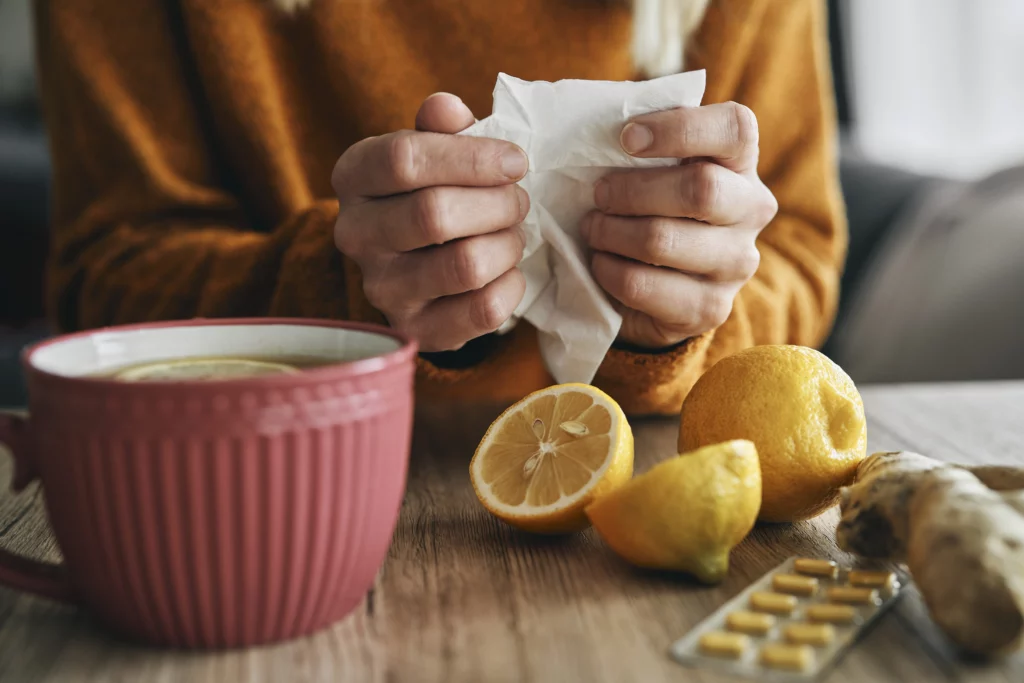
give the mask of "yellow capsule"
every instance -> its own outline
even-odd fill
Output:
[[[766,612],[774,614],[791,614],[797,605],[797,599],[793,596],[770,592],[756,592],[750,595],[750,606],[755,610],[761,612]]]
[[[727,628],[732,631],[740,632],[758,635],[763,635],[769,631],[775,623],[775,617],[767,614],[745,611],[738,611],[729,614],[726,619]]]
[[[836,562],[827,560],[807,558],[799,558],[794,561],[794,568],[798,573],[815,576],[831,578],[836,578],[838,574],[838,567]]]
[[[762,664],[771,668],[804,671],[814,663],[814,652],[809,646],[803,645],[769,644],[761,648],[759,660]]]
[[[869,588],[842,586],[828,588],[827,597],[829,601],[837,603],[863,605],[878,604],[879,600],[878,590]]]
[[[860,587],[875,588],[886,594],[891,594],[896,584],[896,578],[894,572],[877,571],[851,570],[848,575],[848,581],[851,586]]]
[[[708,655],[735,659],[742,656],[749,644],[749,638],[745,635],[736,633],[708,632],[701,636],[699,643],[701,651]]]
[[[824,604],[815,604],[807,607],[806,616],[810,621],[834,624],[851,624],[856,620],[858,613],[856,608],[846,605]]]
[[[801,644],[817,646],[824,646],[829,644],[835,639],[835,631],[832,625],[828,624],[820,624],[798,623],[787,626],[783,633],[785,640],[794,644]]]
[[[809,596],[813,595],[817,592],[818,584],[818,579],[804,576],[784,574],[774,575],[772,582],[773,589],[778,592],[802,596]]]

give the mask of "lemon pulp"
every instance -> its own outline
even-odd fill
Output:
[[[633,444],[630,428],[619,406],[607,395],[588,385],[559,385],[532,394],[505,411],[491,426],[478,447],[470,466],[470,474],[477,496],[489,511],[510,524],[531,531],[556,533],[583,529],[589,524],[582,509],[597,495],[616,487],[632,476]]]

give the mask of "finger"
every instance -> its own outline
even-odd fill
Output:
[[[420,131],[428,131],[437,133],[454,134],[462,131],[475,123],[475,118],[470,110],[461,99],[454,95],[446,93],[435,93],[425,99],[416,115],[416,129]]]
[[[415,323],[413,333],[421,343],[421,349],[428,352],[458,349],[468,341],[496,330],[511,316],[525,293],[525,280],[518,268],[507,272],[481,289],[449,297],[444,297],[433,302],[424,310]]]
[[[332,184],[341,201],[362,197],[384,197],[437,185],[484,187],[506,185],[520,180],[527,173],[528,163],[525,153],[517,146],[509,142],[488,138],[478,138],[427,132],[400,131],[394,133],[361,141],[349,148],[338,161],[332,175]]]
[[[750,182],[745,178],[717,164],[709,162],[699,162],[685,165],[650,169],[636,169],[608,174],[595,185],[594,202],[602,212],[626,216],[660,216],[690,218],[715,225],[735,225],[752,213],[758,198]]]
[[[634,156],[650,158],[667,157],[681,158],[704,157],[714,158],[733,170],[742,172],[756,168],[759,135],[756,117],[749,108],[734,102],[727,102],[699,107],[671,109],[637,117],[623,127],[620,139],[623,149]]]
[[[632,261],[616,256],[599,252],[593,256],[592,271],[596,281],[613,297],[627,307],[647,314],[666,324],[688,327],[695,329],[709,329],[721,325],[730,315],[735,288],[703,280],[695,276]]]
[[[461,239],[438,247],[402,254],[393,268],[395,289],[423,301],[481,289],[516,266],[521,260],[525,244],[525,235],[518,226],[494,233]]]
[[[580,230],[591,248],[655,266],[665,267],[700,275],[707,279],[724,282],[748,280],[756,271],[761,257],[754,243],[754,236],[745,234],[742,229],[711,226],[694,220],[653,217],[636,218],[606,215],[596,211],[585,217]]]
[[[346,208],[348,225],[356,226],[358,244],[352,245],[352,251],[369,248],[385,251],[407,252],[464,238],[494,232],[517,225],[524,220],[529,210],[529,195],[517,185],[490,188],[430,187],[416,192],[371,202],[366,202]]]

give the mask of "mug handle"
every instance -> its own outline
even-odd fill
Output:
[[[61,601],[73,602],[73,592],[64,564],[57,565],[40,562],[0,549],[0,585]],[[19,492],[36,478],[28,437],[28,418],[21,414],[0,412],[0,444],[5,445],[12,451],[15,464],[14,477],[11,484],[12,491]]]

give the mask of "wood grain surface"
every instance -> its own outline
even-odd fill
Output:
[[[683,577],[635,570],[615,558],[591,531],[566,538],[538,538],[519,533],[491,519],[476,502],[466,469],[473,449],[498,407],[450,408],[434,406],[420,408],[406,498],[390,555],[371,593],[355,613],[329,630],[296,642],[244,651],[197,653],[162,651],[134,645],[110,633],[79,609],[0,589],[0,681],[213,683],[347,681],[525,681],[716,681],[733,679],[675,664],[666,656],[669,644],[760,575],[792,554],[848,559],[834,545],[835,509],[807,523],[758,527],[734,552],[727,581],[710,589]],[[1024,383],[866,387],[870,450],[910,449],[951,461],[1024,465]],[[918,596],[911,590],[823,680],[830,682],[947,681],[1024,681],[1024,657],[993,663],[967,661],[956,655],[929,621]],[[60,554],[47,528],[40,490],[34,485],[21,495],[0,494],[0,546],[55,561]],[[675,452],[675,421],[635,421],[637,470],[642,471]],[[0,457],[0,482],[10,479],[10,459]]]

